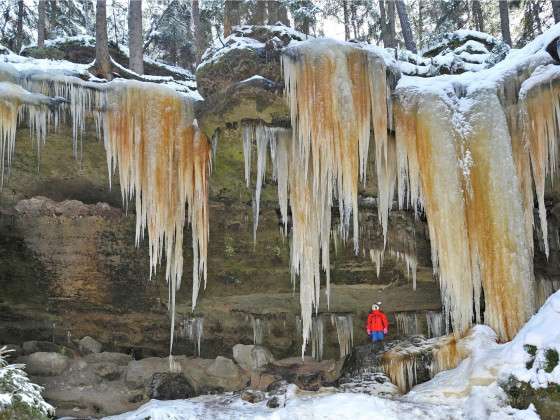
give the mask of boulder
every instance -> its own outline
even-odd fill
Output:
[[[276,396],[274,396],[267,401],[267,407],[270,408],[278,408],[280,405],[279,398]]]
[[[270,363],[274,361],[274,358],[271,352],[263,346],[238,344],[233,347],[233,358],[238,365],[244,369],[251,371],[256,371],[260,370]]]
[[[169,372],[169,358],[164,358],[152,357],[136,361],[130,361],[126,369],[125,380],[128,386],[134,389],[140,388],[146,386],[150,383],[152,376],[156,373]]]
[[[210,376],[207,379],[207,385],[211,387],[220,388],[226,391],[233,391],[240,390],[246,387],[250,380],[249,376],[242,372],[240,368],[230,359],[220,356],[218,356],[209,366],[206,370],[206,373]]]
[[[326,360],[319,362],[307,357],[303,360],[297,356],[292,358],[284,359],[272,363],[266,368],[265,373],[280,377],[289,383],[293,383],[302,389],[310,391],[316,391],[322,386],[329,386],[339,378],[342,365],[342,361]]]
[[[87,363],[111,363],[120,366],[127,366],[130,361],[132,361],[132,357],[126,354],[113,352],[102,352],[100,353],[92,353],[85,356],[84,359]]]
[[[70,359],[68,357],[55,352],[36,352],[27,357],[25,370],[31,375],[44,376],[56,376],[61,374],[68,368]]]
[[[161,372],[163,373],[155,373],[152,378],[148,388],[148,394],[149,398],[161,400],[186,399],[195,396],[195,392],[193,387],[185,376],[181,373]]]
[[[93,353],[100,353],[102,349],[103,345],[91,337],[87,336],[86,336],[79,341],[79,349],[81,353],[85,355]]]
[[[44,341],[30,340],[32,341],[27,341],[22,344],[23,354],[27,355],[38,352],[60,352],[60,346],[52,342]]]
[[[250,403],[257,403],[262,401],[265,399],[265,395],[263,392],[256,390],[246,390],[242,392],[240,397],[241,399]]]
[[[120,378],[122,374],[123,368],[113,363],[108,362],[99,363],[94,365],[94,371],[97,376],[107,381],[114,381]]]

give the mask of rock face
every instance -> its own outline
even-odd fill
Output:
[[[233,347],[233,356],[236,363],[244,369],[251,371],[258,371],[274,361],[274,357],[270,351],[264,347],[255,345],[248,345],[238,344]]]
[[[207,50],[196,72],[197,86],[205,101],[197,111],[199,123],[207,135],[211,136],[218,127],[224,127],[230,123],[236,123],[244,119],[258,119],[268,123],[284,125],[289,124],[289,112],[283,97],[283,76],[280,62],[281,50],[291,42],[304,40],[307,36],[288,27],[281,26],[240,26],[224,40],[224,46],[216,45]]]
[[[167,306],[167,287],[161,271],[149,281],[148,249],[144,241],[136,248],[134,242],[135,218],[132,207],[125,213],[117,179],[109,191],[104,148],[89,130],[83,138],[84,153],[81,163],[74,160],[68,139],[72,131],[61,128],[59,132],[50,134],[41,155],[41,168],[37,173],[35,149],[28,140],[28,129],[19,130],[13,168],[0,197],[0,341],[18,344],[31,340],[51,343],[48,348],[37,348],[30,351],[61,351],[60,346],[73,347],[81,337],[90,336],[102,344],[104,350],[132,354],[137,358],[167,355],[169,343],[169,322]],[[261,325],[263,345],[272,351],[275,358],[294,356],[301,353],[301,336],[297,329],[300,311],[298,294],[293,294],[289,271],[289,242],[280,234],[276,186],[268,175],[262,194],[257,246],[253,244],[251,190],[246,187],[243,177],[243,158],[239,130],[228,130],[221,136],[210,182],[210,237],[208,254],[209,280],[194,314],[190,310],[191,283],[187,273],[177,297],[177,334],[174,347],[179,354],[197,355],[197,339],[188,335],[188,325],[196,318],[202,322],[201,357],[231,356],[235,344],[254,344],[254,326]],[[331,313],[353,314],[355,344],[367,338],[360,333],[372,300],[382,300],[393,323],[391,312],[415,309],[436,310],[440,307],[438,285],[433,279],[424,225],[407,212],[394,212],[391,216],[388,247],[395,251],[413,253],[418,261],[418,290],[413,292],[404,262],[387,252],[379,278],[368,255],[354,255],[353,250],[339,243],[337,254],[331,256],[332,293],[330,310],[321,298],[320,314],[327,320]],[[360,225],[365,231],[363,251],[384,246],[373,200],[364,198],[361,202]],[[324,332],[324,358],[334,358],[340,355],[336,326],[326,320]],[[192,252],[187,234],[184,247],[185,267],[191,264]],[[376,190],[371,182],[366,191]]]

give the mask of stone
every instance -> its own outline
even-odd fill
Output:
[[[148,388],[148,394],[149,398],[161,400],[186,399],[195,396],[195,392],[193,387],[183,373],[160,372],[162,373],[155,373],[152,378]]]
[[[276,382],[281,379],[281,377],[267,373],[260,372],[254,371],[256,372],[251,372],[251,378],[250,387],[253,389],[264,391],[272,384]]]
[[[62,374],[68,368],[70,358],[55,352],[37,352],[28,356],[25,369],[28,374],[40,376],[56,376]]]
[[[270,408],[278,408],[280,405],[278,397],[274,396],[267,401],[267,407]]]
[[[27,341],[22,344],[23,353],[27,355],[38,352],[59,352],[60,346],[52,342],[44,341],[30,340],[32,341]]]
[[[238,377],[240,373],[238,368],[232,360],[221,356],[218,356],[215,360],[209,367],[207,371],[210,375],[219,377],[228,378],[233,378]]]
[[[155,373],[168,372],[169,370],[169,358],[164,358],[152,357],[144,359],[130,362],[129,363],[126,369],[125,380],[128,386],[134,389],[140,388],[148,385],[152,377]]]
[[[233,347],[233,358],[238,365],[244,369],[251,371],[256,371],[261,369],[275,360],[271,352],[263,346],[238,344]]]
[[[244,390],[241,394],[240,398],[243,400],[253,404],[256,403],[263,401],[265,399],[265,395],[263,392],[256,390]]]
[[[82,354],[87,355],[85,354],[96,353],[100,353],[102,349],[103,345],[91,337],[87,336],[86,336],[79,341],[79,349]]]
[[[104,363],[99,363],[94,366],[94,370],[96,375],[103,379],[109,381],[113,381],[121,378],[123,368],[113,363],[106,362]]]
[[[87,363],[111,363],[115,364],[119,366],[127,366],[130,361],[132,361],[132,357],[127,354],[112,352],[103,352],[99,353],[92,353],[85,356],[84,359]]]
[[[204,385],[214,388],[221,388],[225,391],[236,391],[245,388],[250,381],[249,376],[242,371],[232,360],[221,356],[219,356],[207,367],[206,372],[209,377],[205,378],[206,382]]]

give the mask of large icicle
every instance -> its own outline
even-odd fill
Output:
[[[282,58],[286,93],[290,107],[293,136],[289,174],[289,196],[293,222],[292,234],[291,267],[292,275],[299,275],[303,331],[303,354],[311,329],[312,312],[319,306],[320,276],[321,268],[326,272],[329,285],[329,251],[331,227],[331,208],[337,198],[340,213],[342,239],[347,240],[351,229],[356,253],[358,249],[358,182],[360,177],[364,179],[371,127],[376,131],[376,157],[384,162],[390,158],[391,152],[387,139],[387,93],[384,61],[374,53],[357,47],[329,40],[316,40],[301,43],[289,49]],[[381,173],[384,183],[390,183],[389,179],[394,172],[386,164]],[[384,204],[387,209],[391,204]]]
[[[186,219],[192,226],[193,266],[193,282],[192,307],[195,307],[201,280],[206,282],[208,233],[208,176],[211,152],[209,143],[193,121],[192,104],[173,90],[155,85],[131,81],[124,83],[113,83],[113,87],[108,93],[108,107],[105,117],[105,144],[109,169],[112,173],[117,167],[124,201],[135,199],[136,213],[136,243],[138,244],[147,228],[148,232],[150,263],[150,273],[154,273],[164,254],[166,261],[166,278],[169,285],[173,338],[175,293],[180,286],[183,267],[183,230]]]

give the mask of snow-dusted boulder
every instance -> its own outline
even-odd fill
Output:
[[[478,71],[489,68],[504,59],[510,49],[507,44],[488,34],[481,32],[466,30],[461,30],[450,33],[445,33],[439,36],[426,48],[418,55],[405,50],[399,51],[397,55],[403,73],[409,75],[428,77],[444,74],[459,74],[468,71]]]
[[[236,363],[244,369],[251,371],[256,371],[261,369],[275,360],[272,354],[267,348],[256,345],[248,345],[238,344],[233,347],[233,356]]]

